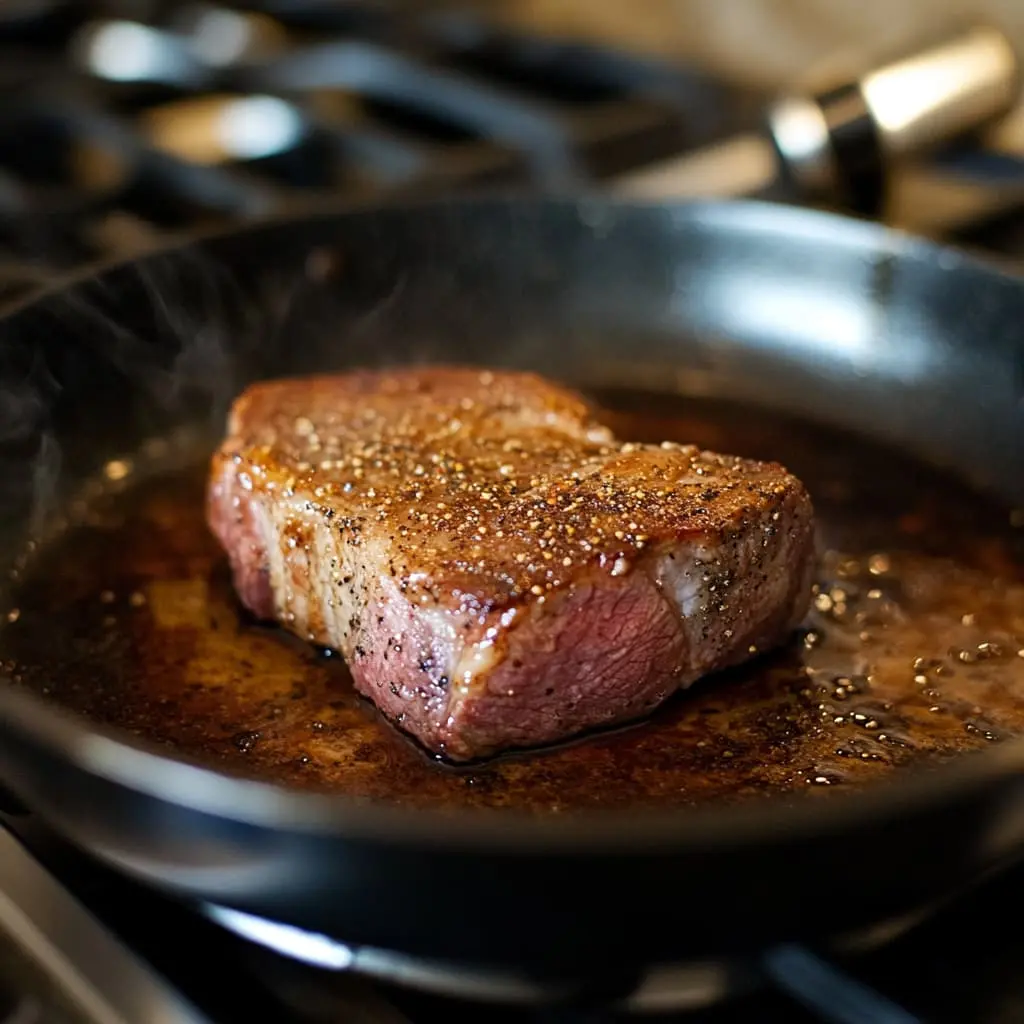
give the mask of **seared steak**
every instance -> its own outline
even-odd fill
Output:
[[[667,443],[657,446],[622,443],[597,421],[581,397],[533,375],[454,368],[420,368],[278,381],[253,385],[234,403],[226,438],[213,459],[207,520],[229,556],[239,597],[255,615],[343,653],[359,690],[429,749],[454,760],[470,760],[510,748],[543,744],[595,727],[637,718],[697,679],[780,643],[802,618],[809,600],[813,551],[813,510],[802,483],[781,467]]]

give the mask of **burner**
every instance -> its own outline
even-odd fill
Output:
[[[260,944],[284,956],[333,970],[348,970],[379,981],[441,995],[484,1002],[529,1006],[564,1004],[579,990],[578,984],[547,981],[516,972],[431,960],[374,948],[347,945],[336,940],[223,907],[206,906],[205,915],[241,937]],[[758,973],[755,962],[711,961],[660,967],[646,971],[627,996],[616,1002],[615,1009],[630,1012],[693,1009],[709,1006],[735,994],[746,993],[758,983]]]
[[[206,916],[239,936],[289,958],[330,970],[349,971],[378,981],[460,999],[526,1006],[562,1004],[587,991],[576,983],[544,980],[521,973],[421,958],[391,951],[346,944],[334,939],[221,906],[207,905],[203,910]],[[711,960],[651,967],[629,982],[629,992],[612,1003],[617,1012],[640,1013],[696,1010],[751,992],[772,979],[802,993],[803,979],[815,970],[839,978],[838,973],[809,951],[796,947],[780,947],[760,957]],[[830,951],[867,953],[883,947],[925,919],[930,911],[922,911],[866,929],[829,944]]]
[[[497,185],[579,189],[642,163],[679,153],[748,123],[756,104],[752,94],[684,67],[569,41],[550,40],[499,28],[477,13],[411,10],[399,3],[354,0],[341,4],[133,4],[52,0],[0,10],[0,84],[18,85],[19,101],[0,103],[0,259],[64,269],[98,257],[127,256],[173,232],[222,226],[340,194],[361,200]]]

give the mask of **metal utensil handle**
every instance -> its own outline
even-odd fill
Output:
[[[923,155],[959,137],[982,128],[1009,112],[1019,94],[1021,74],[1019,58],[1005,34],[990,25],[974,25],[865,72],[809,90],[792,90],[779,95],[764,112],[764,133],[753,132],[627,175],[613,183],[613,190],[625,195],[666,198],[754,194],[770,188],[802,201],[822,200],[863,212],[873,212],[882,201],[887,168],[895,161]]]

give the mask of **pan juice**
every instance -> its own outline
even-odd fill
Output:
[[[926,765],[1024,733],[1024,532],[1019,518],[952,479],[884,449],[821,427],[722,402],[610,391],[596,396],[617,435],[634,441],[678,441],[733,454],[780,461],[806,482],[817,509],[820,558],[812,607],[787,645],[677,695],[644,721],[541,750],[523,751],[457,769],[436,762],[355,694],[342,659],[248,618],[234,596],[224,558],[204,523],[205,453],[160,472],[133,473],[132,461],[111,464],[104,487],[70,516],[67,528],[32,554],[19,574],[0,628],[0,658],[10,679],[92,719],[127,730],[171,752],[229,772],[293,786],[413,805],[513,807],[543,814],[602,807],[677,806],[842,790],[883,781],[911,764]]]

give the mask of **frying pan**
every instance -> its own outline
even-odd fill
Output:
[[[749,201],[668,204],[483,197],[309,214],[216,235],[67,280],[9,311],[0,324],[3,433],[3,556],[10,564],[31,534],[107,461],[191,422],[218,428],[231,397],[250,379],[339,368],[432,360],[532,368],[589,388],[615,384],[661,392],[723,395],[885,441],[926,463],[941,465],[1012,505],[1024,500],[1024,281],[968,255],[837,215]],[[646,965],[832,934],[904,913],[1018,856],[1024,849],[1024,740],[1008,740],[925,772],[909,769],[892,781],[819,800],[767,800],[694,809],[527,816],[508,810],[415,809],[289,789],[216,771],[144,738],[99,726],[6,683],[0,689],[0,777],[19,801],[96,857],[185,900],[237,910],[359,944],[465,964],[504,965],[546,976],[615,975]]]

